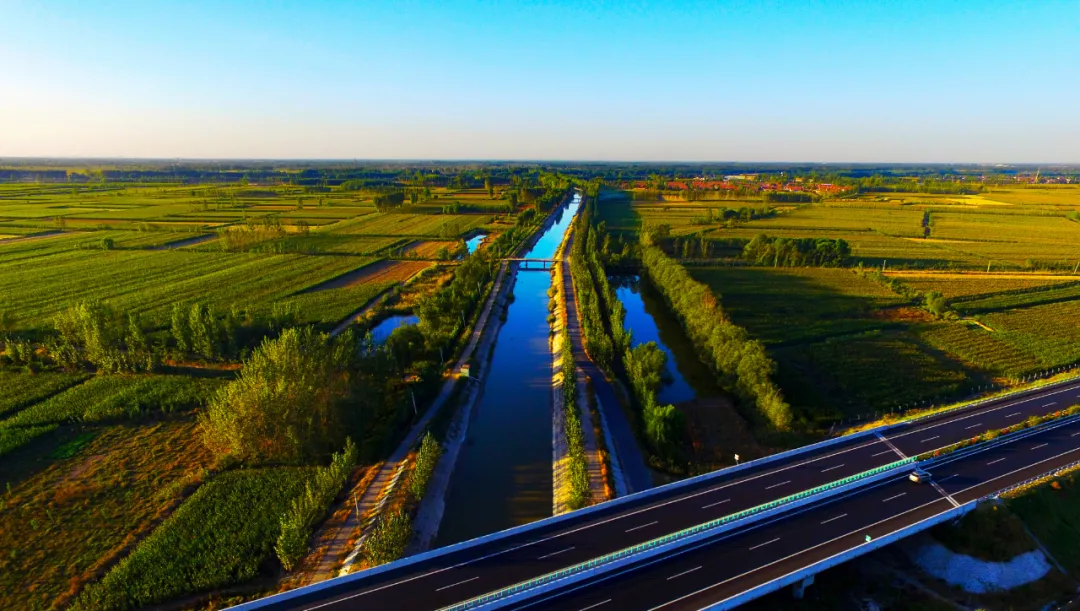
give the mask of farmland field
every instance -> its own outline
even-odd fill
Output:
[[[21,409],[67,389],[86,380],[88,376],[84,374],[71,374],[55,372],[46,372],[34,375],[29,375],[25,373],[0,370],[0,386],[3,390],[0,400],[0,418],[4,417]]]
[[[1050,289],[1058,285],[1075,283],[1080,278],[1065,276],[1048,276],[996,274],[957,274],[924,272],[888,272],[887,276],[897,278],[905,284],[917,290],[925,292],[937,291],[949,299],[964,298],[965,302],[976,296],[988,296],[994,293],[1036,288]]]
[[[304,482],[311,477],[313,470],[308,468],[280,467],[267,469],[234,471],[219,475],[203,486],[98,583],[91,585],[77,600],[73,608],[85,610],[141,607],[180,596],[205,591],[258,577],[265,561],[273,555],[273,545],[280,530],[279,520],[291,500],[301,492]]]
[[[794,268],[761,268],[733,267],[729,268],[690,268],[691,274],[698,280],[710,286],[719,297],[725,310],[737,324],[743,326],[755,337],[769,344],[796,342],[821,337],[867,330],[888,325],[889,321],[871,314],[880,307],[901,303],[900,298],[891,291],[846,269]]]
[[[845,269],[732,267],[728,268],[690,268],[692,275],[712,288],[730,319],[767,344],[779,367],[778,379],[789,400],[813,423],[821,426],[837,419],[865,415],[960,392],[975,385],[968,377],[974,371],[958,360],[940,352],[919,336],[928,325],[929,316],[905,306],[903,299],[884,286]]]
[[[348,256],[319,257],[298,255],[267,255],[213,252],[124,250],[105,251],[55,250],[31,258],[25,253],[10,253],[0,246],[0,291],[5,295],[5,304],[23,327],[42,328],[57,313],[79,301],[94,299],[104,300],[116,307],[143,315],[154,324],[163,324],[172,303],[199,300],[225,310],[232,306],[267,307],[274,300],[288,300],[305,289],[370,264],[371,258]],[[320,307],[300,312],[303,319],[312,322],[329,322],[320,317],[326,314]],[[310,299],[295,299],[300,305],[307,305]]]
[[[46,609],[63,606],[63,602],[85,584],[93,580],[95,572],[115,560],[129,544],[146,535],[185,493],[185,489],[203,480],[211,456],[200,443],[192,443],[197,431],[192,423],[174,422],[143,425],[121,425],[91,431],[73,439],[68,445],[81,448],[68,457],[50,462],[45,468],[13,484],[2,498],[3,508],[0,512],[0,544],[7,552],[0,557],[0,606],[12,609]]]

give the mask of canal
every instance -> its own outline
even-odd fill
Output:
[[[484,378],[484,390],[471,415],[467,438],[455,468],[435,546],[440,547],[548,517],[552,511],[552,453],[551,354],[549,349],[548,300],[547,291],[551,284],[551,273],[537,271],[518,271],[513,289],[514,300],[509,307]],[[580,194],[575,194],[572,200],[556,214],[554,221],[524,257],[552,259],[581,203]]]
[[[714,376],[700,360],[692,343],[658,291],[649,283],[636,276],[615,276],[609,279],[626,310],[625,326],[632,331],[632,342],[634,346],[654,341],[667,356],[667,374],[658,395],[658,401],[662,404],[673,404],[704,397],[717,396],[720,392]]]

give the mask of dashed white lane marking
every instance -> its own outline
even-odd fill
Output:
[[[779,537],[772,540],[758,545],[753,547],[750,547],[749,550],[754,550],[771,544],[776,542],[780,540],[780,538]]]
[[[706,509],[725,503],[730,501],[732,499],[725,499],[720,501],[703,506],[702,505],[702,509]]]
[[[452,584],[445,586],[436,589],[436,591],[440,591],[444,590],[473,581],[479,579],[479,576]]]
[[[1020,415],[1020,412],[1014,412],[1016,413],[1009,414],[1005,416],[1007,418],[1011,418]]]
[[[1079,435],[1080,435],[1080,432],[1078,432],[1073,434],[1072,433],[1071,437],[1075,437]]]
[[[901,497],[906,495],[907,493],[905,492],[888,498],[883,500],[882,502],[887,502]]]
[[[1052,402],[1042,406],[1043,408],[1053,406],[1057,404],[1057,402]]]
[[[769,490],[775,488],[791,483],[790,479],[789,481],[786,481],[766,487],[765,490]]]
[[[982,423],[976,423],[976,424],[966,427],[965,426],[965,430],[970,430],[970,429],[978,427],[982,425]]]
[[[830,522],[841,519],[849,515],[845,513],[835,517],[828,519],[819,523],[823,525]]]
[[[612,599],[607,599],[607,600],[588,606],[581,609],[578,611],[588,611],[595,608],[605,604],[611,602]]]
[[[840,464],[821,470],[822,473],[826,472],[843,467],[844,465],[845,464]]]
[[[988,466],[1001,462],[1005,460],[1005,458],[1001,458],[987,463],[986,465]]]
[[[684,571],[672,576],[665,579],[667,580],[671,580],[685,575],[693,572],[702,568],[703,567],[700,566]]]
[[[925,443],[939,438],[941,436],[939,435],[926,439],[923,440],[919,443]]]
[[[1039,445],[1038,445],[1031,448],[1032,451],[1039,449],[1048,445],[1048,443],[1044,443]]]
[[[572,546],[565,549],[551,553],[538,557],[538,559],[543,559],[555,556],[571,550],[575,549],[576,546]]]
[[[641,525],[626,530],[623,532],[630,532],[650,526],[654,525],[658,523],[658,521],[654,521],[649,523]]]
[[[872,455],[872,457],[877,457],[882,455],[889,454],[893,452],[892,450],[889,450],[875,454]]]
[[[937,481],[940,483],[956,477],[960,475],[958,474],[955,474],[948,476]]]

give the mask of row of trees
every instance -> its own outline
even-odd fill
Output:
[[[562,336],[562,347],[561,362],[563,401],[564,431],[567,444],[568,475],[570,495],[566,505],[572,510],[579,509],[589,504],[591,493],[587,462],[584,451],[584,439],[578,399],[576,368],[571,343],[567,329],[564,326]]]
[[[685,426],[683,413],[672,405],[660,406],[657,397],[665,371],[666,356],[654,342],[631,349],[633,335],[625,326],[625,308],[608,281],[604,260],[612,246],[604,223],[593,224],[596,198],[590,198],[575,223],[573,248],[571,252],[571,269],[577,294],[585,341],[590,356],[599,366],[612,375],[624,372],[630,383],[642,424],[642,432],[654,457],[669,466],[678,461]]]
[[[99,301],[88,301],[77,304],[60,313],[54,320],[57,335],[47,346],[48,355],[61,367],[75,369],[89,363],[102,373],[142,372],[155,370],[159,362],[159,353],[151,348],[145,332],[137,316],[114,309]]]
[[[768,356],[762,343],[751,339],[745,330],[729,321],[716,297],[707,286],[692,279],[684,268],[649,241],[646,234],[642,250],[643,271],[664,296],[681,321],[688,335],[701,352],[703,358],[717,373],[726,386],[734,389],[741,398],[755,405],[761,414],[777,429],[788,429],[793,423],[792,410],[771,378],[775,371],[775,364]]]
[[[767,265],[777,267],[818,266],[833,267],[843,265],[851,254],[850,246],[844,239],[814,238],[795,238],[773,237],[758,233],[743,249],[742,258],[759,265]]]

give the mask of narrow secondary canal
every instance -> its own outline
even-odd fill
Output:
[[[695,350],[678,321],[669,309],[662,296],[647,282],[641,280],[636,276],[617,276],[610,278],[618,297],[626,309],[626,326],[632,331],[632,342],[634,346],[654,341],[667,356],[667,374],[664,384],[658,394],[660,404],[672,404],[707,396],[714,396],[719,392],[714,378],[699,359]]]
[[[551,516],[552,507],[552,478],[551,355],[548,345],[549,332],[547,305],[551,274],[539,271],[517,271],[514,298],[498,336],[492,357],[486,373],[482,397],[473,409],[466,444],[458,458],[435,545],[440,547]],[[525,257],[551,259],[580,206],[580,196],[576,194],[569,204],[556,213],[555,220]]]

